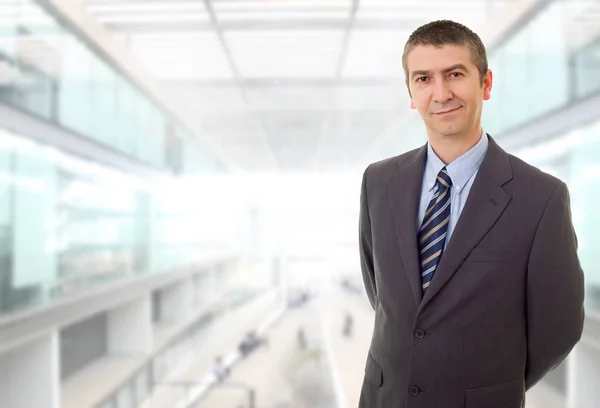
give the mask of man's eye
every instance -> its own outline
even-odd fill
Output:
[[[427,77],[419,77],[418,79],[417,77],[417,82],[425,82],[427,79]]]
[[[451,76],[456,77],[462,76],[462,73],[458,72],[454,72],[450,74]]]

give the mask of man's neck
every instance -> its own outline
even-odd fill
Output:
[[[433,150],[444,164],[448,165],[471,149],[479,142],[482,132],[481,127],[480,127],[466,135],[450,135],[452,136],[429,135],[429,142]]]

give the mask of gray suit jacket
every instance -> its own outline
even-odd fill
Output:
[[[375,325],[366,365],[359,407],[364,408],[516,408],[524,406],[524,393],[565,358],[580,338],[584,319],[584,277],[577,255],[577,243],[571,219],[568,190],[565,183],[506,153],[491,138],[488,150],[474,182],[461,215],[425,296],[422,295],[416,237],[416,221],[422,176],[426,158],[426,146],[369,166],[363,175],[360,218],[360,254],[363,279],[370,302],[375,311]]]

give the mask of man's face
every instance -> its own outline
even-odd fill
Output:
[[[492,72],[488,70],[482,87],[478,69],[471,59],[471,54],[469,48],[465,46],[446,45],[439,48],[432,45],[418,45],[411,50],[407,56],[408,84],[411,97],[411,109],[417,109],[424,121],[429,133],[441,136],[463,136],[480,127],[483,100],[489,100],[492,84]]]

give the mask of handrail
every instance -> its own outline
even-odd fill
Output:
[[[218,386],[220,387],[241,389],[247,391],[248,395],[248,408],[254,408],[256,399],[255,393],[255,389],[245,384],[241,383],[222,381],[220,382],[216,381],[210,384],[210,388]],[[161,383],[161,385],[171,386],[176,387],[181,387],[185,388],[186,399],[189,394],[189,389],[193,387],[201,386],[205,385],[202,383],[187,381],[172,381],[170,382]],[[189,403],[190,406],[193,406],[199,403],[204,396],[205,395],[200,395]]]

